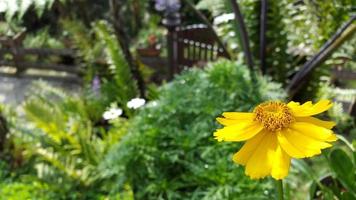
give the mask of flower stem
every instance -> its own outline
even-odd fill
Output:
[[[275,186],[278,194],[278,198],[276,199],[280,200],[284,200],[283,193],[283,184],[282,180],[275,180]]]

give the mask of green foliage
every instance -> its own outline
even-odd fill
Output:
[[[326,199],[330,199],[351,200],[356,198],[356,177],[356,167],[355,163],[356,159],[356,153],[354,149],[351,144],[347,144],[347,145],[351,151],[346,151],[345,148],[335,148],[325,154],[326,160],[332,173],[325,174],[318,180],[313,179],[312,187],[310,187],[310,198]],[[346,139],[342,137],[338,137],[344,142],[348,143]]]
[[[145,26],[150,24],[152,20],[158,20],[153,18],[152,18],[151,14],[148,12],[149,2],[148,0],[127,0],[119,3],[120,4],[120,8],[119,12],[121,16],[121,17],[124,21],[124,29],[128,35],[130,39],[135,39],[141,28],[148,28]]]
[[[270,1],[268,5],[267,15],[266,34],[266,67],[267,74],[271,75],[277,81],[285,85],[288,83],[288,79],[292,74],[294,72],[293,69],[297,64],[298,60],[293,59],[293,55],[290,54],[288,50],[291,47],[287,45],[289,43],[287,31],[288,24],[282,22],[285,18],[285,10],[286,4],[281,1]],[[259,30],[258,28],[254,30]],[[254,50],[257,52],[257,49]]]
[[[123,119],[117,119],[111,130],[107,131],[101,127],[97,127],[93,124],[97,114],[101,115],[101,108],[95,107],[98,104],[91,104],[86,101],[86,98],[66,94],[62,90],[50,87],[42,83],[35,85],[36,91],[26,101],[23,107],[27,118],[33,126],[27,127],[27,131],[30,135],[30,139],[27,140],[26,152],[35,158],[38,177],[49,184],[54,185],[58,195],[71,199],[82,199],[93,198],[98,195],[105,194],[108,182],[104,183],[100,172],[97,168],[109,148],[119,140],[125,132],[128,122]],[[70,196],[66,193],[71,191]]]
[[[318,52],[322,46],[352,15],[352,6],[355,2],[352,0],[347,0],[335,1],[331,0],[321,1],[301,1],[300,3],[296,3],[292,0],[285,0],[286,6],[286,13],[290,13],[283,19],[287,25],[286,27],[289,43],[289,50],[297,56],[295,60],[296,60],[305,59],[310,59],[311,56]],[[337,60],[335,57],[342,52],[348,57],[352,57],[353,53],[355,50],[354,39],[349,39],[329,58],[318,66],[311,75],[307,86],[300,93],[300,99],[305,99],[310,98],[310,94],[316,94],[321,81],[325,83],[324,77],[330,75],[330,69],[336,66]],[[292,72],[300,69],[298,65]],[[345,48],[349,47],[347,53],[344,52]],[[356,67],[355,63],[352,64]],[[344,64],[338,65],[343,66]]]
[[[63,48],[63,44],[56,38],[53,37],[49,34],[48,27],[46,28],[44,28],[32,34],[27,34],[25,39],[24,42],[24,47],[27,48]]]
[[[199,9],[207,10],[211,11],[213,16],[217,16],[222,14],[222,13],[226,12],[226,4],[225,4],[220,0],[201,0],[197,3],[196,8]],[[215,9],[212,9],[213,8]]]
[[[108,70],[106,68],[104,61],[105,61],[103,49],[105,45],[99,41],[95,34],[95,31],[86,27],[82,21],[76,20],[71,20],[65,19],[60,21],[63,28],[66,32],[69,40],[73,43],[72,45],[78,50],[77,52],[83,60],[85,68],[85,73],[83,76],[85,83],[84,85],[88,87],[87,89],[89,89],[95,76],[99,76],[98,77],[106,75]]]
[[[317,50],[332,36],[336,31],[352,14],[352,6],[355,2],[352,0],[345,0],[335,1],[331,0],[319,1],[310,1],[304,0],[298,3],[294,3],[294,0],[283,0],[286,4],[285,10],[288,16],[285,20],[288,25],[287,29],[289,38],[293,46],[298,46],[301,48],[312,48],[308,50],[314,52]]]
[[[31,199],[36,200],[50,200],[55,198],[54,194],[49,192],[50,191],[50,187],[48,185],[35,181],[27,183],[18,182],[2,183],[0,183],[0,200],[29,200]]]
[[[210,64],[205,70],[195,69],[184,72],[162,88],[159,99],[148,104],[145,109],[133,118],[130,132],[108,155],[101,168],[106,175],[117,181],[119,185],[127,182],[131,184],[136,199],[237,199],[241,198],[248,199],[271,199],[271,186],[267,180],[252,181],[244,175],[243,168],[234,164],[231,159],[232,153],[237,151],[240,145],[235,143],[219,143],[213,139],[213,132],[218,127],[214,119],[224,111],[247,111],[260,102],[270,99],[282,99],[286,96],[281,90],[279,85],[259,77],[257,86],[251,82],[247,68],[242,64],[224,60]]]
[[[1,22],[0,20],[0,33],[2,36],[13,37],[17,33],[23,31],[23,28],[15,24],[6,22]]]
[[[138,95],[138,91],[136,83],[132,76],[129,66],[125,59],[117,40],[113,34],[112,34],[108,24],[103,21],[97,22],[94,26],[96,33],[100,39],[104,44],[107,58],[112,74],[112,80],[106,80],[103,85],[103,91],[105,94],[104,96],[108,98],[108,102],[118,102],[119,106],[125,109],[127,102]]]
[[[340,149],[334,149],[334,150],[330,152],[329,157],[330,162],[330,166],[332,170],[335,174],[337,179],[341,182],[342,185],[353,198],[356,198],[356,174],[355,176],[356,171],[356,167],[353,161],[352,162],[353,158],[348,156],[346,152]]]
[[[300,159],[292,159],[292,166],[291,170],[296,170],[295,176],[290,177],[288,184],[295,187],[293,191],[288,195],[294,199],[306,199],[306,196],[309,196],[309,199],[313,199],[321,194],[326,199],[333,199],[333,194],[332,190],[320,182],[325,176],[325,168],[328,168],[325,165],[325,159],[321,164],[318,158],[314,158],[308,163],[307,161]],[[305,194],[301,194],[302,187],[306,188]],[[310,165],[311,162],[316,165]],[[309,189],[309,195],[307,192]],[[314,168],[317,167],[317,169]],[[297,182],[300,181],[300,183]]]
[[[287,84],[290,77],[297,72],[310,56],[316,53],[320,48],[337,30],[342,24],[348,20],[352,12],[352,0],[332,1],[334,0],[322,1],[305,1],[283,0],[281,1],[268,1],[267,22],[266,31],[266,66],[267,72],[273,79],[285,85]],[[259,54],[260,42],[259,36],[260,32],[260,13],[261,1],[253,0],[242,0],[238,2],[243,15],[249,37],[249,41],[255,60],[255,64],[259,67],[260,56]],[[238,37],[239,33],[238,27],[234,19],[216,25],[219,35],[224,38],[230,48],[236,52],[241,52],[241,42]],[[308,87],[305,88],[299,98],[305,100],[316,94],[319,82],[322,81],[322,77],[330,74],[330,65],[320,65],[312,75]],[[221,16],[227,13],[232,13],[231,6],[226,1],[218,0],[200,0],[196,7],[201,9],[205,9],[210,11],[214,17]],[[340,51],[351,61],[354,50],[353,40],[349,40],[343,45],[349,50]],[[332,58],[329,62],[335,63],[336,59]],[[349,62],[354,66],[354,62]]]
[[[68,33],[69,38],[73,41],[75,47],[79,49],[79,52],[86,64],[91,65],[97,61],[97,59],[101,57],[103,45],[94,37],[94,31],[90,29],[87,28],[81,21],[75,20],[63,20],[62,19],[61,24],[62,25],[64,30]]]
[[[21,20],[26,12],[31,8],[33,7],[36,12],[37,16],[41,16],[45,10],[50,9],[55,1],[56,0],[2,0],[2,6],[6,6],[4,10],[7,21],[11,21],[15,16],[18,20]],[[63,0],[62,0],[60,1],[65,1]]]
[[[347,113],[345,112],[343,107],[342,102],[347,102],[352,103],[353,100],[356,95],[356,90],[352,89],[344,89],[332,86],[329,84],[320,83],[319,89],[317,94],[317,98],[322,99],[334,99],[335,101],[333,107],[329,110],[328,111],[328,116],[330,116],[332,120],[336,122],[337,126],[334,129],[336,133],[344,135],[350,135],[352,131],[355,131],[356,129],[355,119]]]
[[[291,72],[292,63],[292,55],[288,54],[288,43],[286,25],[284,22],[285,16],[285,9],[286,3],[282,1],[272,1],[268,3],[266,31],[266,65],[267,73],[273,77],[277,81],[285,85]],[[259,61],[260,57],[259,53],[260,43],[260,13],[261,1],[253,0],[244,0],[237,2],[240,4],[240,8],[243,15],[249,38],[252,53],[256,60],[256,65],[259,66]],[[217,29],[220,35],[230,44],[230,48],[238,52],[242,52],[241,43],[238,36],[239,32],[235,19],[232,19],[217,25]],[[233,14],[231,6],[227,1],[217,0],[201,0],[197,6],[198,8],[207,9],[212,12],[215,17],[228,13]],[[214,5],[220,5],[217,10]],[[238,46],[236,41],[240,44]]]

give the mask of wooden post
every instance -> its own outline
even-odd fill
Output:
[[[260,68],[263,74],[266,74],[267,69],[266,66],[266,34],[267,16],[268,4],[268,0],[262,0],[261,3],[260,22],[260,50],[259,54],[260,58]]]
[[[3,151],[5,146],[6,137],[8,133],[8,129],[6,120],[5,119],[2,115],[1,110],[0,111],[0,155]]]
[[[174,12],[169,12],[169,8],[167,12],[166,10],[164,17],[163,22],[168,31],[167,38],[167,51],[168,55],[169,75],[169,79],[173,78],[174,74],[179,72],[178,60],[177,45],[177,35],[176,28],[179,26],[180,22],[180,16],[178,12],[178,10],[172,11]]]
[[[353,102],[352,101],[350,108],[349,106],[349,111],[348,112],[351,116],[356,117],[356,99],[354,99]]]
[[[25,38],[26,32],[24,31],[15,35],[14,39],[11,42],[11,47],[10,47],[12,51],[13,59],[15,64],[16,70],[16,75],[20,75],[21,73],[25,71],[25,69],[20,63],[24,60],[24,56],[19,50],[23,45],[23,41]]]
[[[167,27],[168,31],[167,38],[166,36],[167,44],[167,52],[169,71],[169,79],[170,81],[173,77],[176,72],[177,74],[178,69],[177,68],[177,61],[175,55],[175,50],[174,46],[175,40],[174,42],[175,34],[175,27]]]

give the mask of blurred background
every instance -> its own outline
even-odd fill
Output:
[[[257,104],[267,100],[301,101],[332,99],[334,107],[320,118],[338,122],[334,130],[341,137],[334,148],[323,151],[322,156],[310,159],[293,160],[290,175],[286,178],[285,199],[356,199],[356,80],[356,0],[282,0],[278,1],[256,0],[0,0],[0,200],[49,199],[155,199],[174,199],[219,200],[232,199],[251,200],[276,198],[272,179],[251,180],[244,175],[243,167],[233,163],[231,155],[241,147],[240,143],[219,143],[213,139],[213,131],[220,126],[214,120],[224,111],[252,111]]]

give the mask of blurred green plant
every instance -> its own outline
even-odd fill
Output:
[[[31,34],[27,34],[25,39],[24,40],[23,46],[26,48],[63,48],[64,46],[62,42],[56,38],[50,35],[48,27],[46,28],[44,28],[36,32]]]
[[[266,62],[264,67],[269,75],[273,77],[277,81],[286,84],[291,71],[293,57],[294,56],[288,53],[288,42],[286,29],[286,25],[283,20],[287,17],[283,11],[284,11],[286,4],[283,0],[277,2],[268,2],[267,28],[266,39]],[[226,1],[218,0],[201,0],[197,6],[197,8],[209,10],[215,18],[216,26],[219,33],[228,43],[227,43],[234,52],[241,52],[241,41],[238,40],[239,30],[233,16],[231,4]],[[239,2],[244,18],[249,37],[249,41],[251,46],[251,51],[254,57],[259,61],[261,58],[259,54],[260,48],[260,13],[261,1],[253,0],[243,0]],[[219,5],[217,8],[210,5]],[[259,65],[259,62],[254,64]]]
[[[112,79],[108,80],[104,80],[102,91],[109,102],[118,102],[119,106],[125,110],[129,115],[130,111],[126,108],[126,103],[130,100],[138,96],[137,84],[133,78],[128,64],[125,59],[117,40],[111,32],[109,25],[103,21],[95,23],[94,28],[99,39],[103,42],[105,46],[105,50],[107,58],[112,75]]]
[[[306,174],[311,182],[309,189],[309,199],[330,199],[351,200],[356,198],[356,177],[356,167],[355,163],[356,159],[355,145],[350,144],[343,136],[339,136],[339,139],[343,142],[347,144],[342,147],[337,147],[329,151],[323,153],[327,166],[325,167],[329,167],[329,171],[319,176],[317,176],[314,170],[305,161],[301,160],[294,160],[293,165],[299,169],[303,174]]]
[[[345,89],[333,86],[329,82],[328,84],[320,83],[318,92],[317,94],[318,98],[325,99],[335,99],[334,105],[328,112],[328,114],[332,120],[336,122],[337,126],[334,128],[336,133],[341,134],[347,136],[352,136],[352,132],[356,132],[356,122],[354,117],[350,116],[350,114],[345,111],[345,108],[343,108],[343,103],[347,103],[352,104],[356,95],[356,90],[352,89]],[[354,135],[352,139],[356,139],[356,135]]]
[[[285,93],[281,90],[280,85],[272,82],[268,79],[259,77],[257,87],[252,84],[247,69],[243,64],[225,60],[221,60],[210,64],[205,70],[197,69],[189,70],[178,76],[170,83],[162,87],[160,97],[148,104],[144,110],[134,117],[129,132],[118,145],[112,149],[101,166],[103,172],[107,177],[117,181],[117,186],[123,186],[126,182],[130,184],[133,190],[135,199],[237,199],[241,198],[248,199],[271,199],[271,187],[268,181],[251,181],[244,176],[242,168],[233,164],[228,154],[238,149],[239,145],[227,145],[214,141],[212,134],[216,128],[215,117],[225,110],[235,111],[250,110],[258,103],[269,99],[285,99]]]
[[[27,183],[23,182],[11,182],[5,183],[7,182],[0,183],[0,200],[23,200],[27,199],[46,200],[50,200],[56,198],[55,194],[51,191],[50,186],[47,185],[37,181],[32,181]]]
[[[83,76],[85,82],[84,86],[90,86],[93,79],[96,75],[101,76],[106,76],[108,72],[105,65],[104,51],[103,53],[104,44],[96,37],[95,30],[86,27],[83,22],[78,20],[74,20],[62,19],[61,24],[66,33],[69,45],[74,47],[79,50],[77,52],[80,57],[81,57],[85,67],[85,73]]]
[[[50,185],[53,185],[57,194],[68,199],[86,199],[95,198],[101,195],[107,195],[108,186],[109,182],[104,182],[98,167],[101,161],[108,150],[113,144],[117,143],[126,132],[128,121],[123,118],[119,118],[112,122],[111,128],[107,130],[103,125],[97,126],[95,125],[104,110],[98,104],[89,102],[85,97],[68,94],[57,88],[51,87],[43,83],[38,83],[33,87],[35,90],[25,102],[23,106],[25,114],[30,126],[26,127],[19,127],[20,131],[27,136],[25,152],[36,160],[34,166],[37,170],[37,174],[40,179]]]
[[[338,28],[352,16],[352,0],[332,1],[307,1],[284,0],[276,2],[268,1],[266,20],[266,28],[265,65],[260,67],[265,69],[268,75],[285,86],[288,84],[288,80],[299,70],[303,63],[319,50],[326,41],[336,32]],[[208,10],[215,17],[217,30],[220,35],[235,52],[241,52],[241,41],[239,38],[239,30],[233,15],[231,6],[228,1],[216,0],[200,0],[196,8]],[[253,0],[242,0],[238,2],[241,8],[249,38],[252,53],[256,61],[256,65],[261,63],[260,46],[261,38],[260,40],[261,10],[261,1]],[[330,74],[330,66],[323,63],[311,74],[309,84],[299,94],[300,100],[310,99],[310,94],[316,94],[320,82],[323,82],[323,76]],[[348,49],[346,54],[348,58],[352,57],[354,50],[353,40],[351,38],[342,45]],[[336,59],[331,57],[326,61],[334,63]],[[353,61],[346,64],[355,66]]]
[[[333,188],[334,193],[341,199],[355,199],[356,197],[356,163],[355,165],[356,159],[356,153],[353,147],[353,150],[352,148],[351,156],[350,156],[343,150],[339,148],[335,149],[330,152],[328,157],[331,169],[335,178],[341,183],[341,187],[337,187],[338,185],[335,186],[338,188]]]
[[[27,11],[33,7],[36,12],[37,16],[41,16],[44,12],[46,10],[51,8],[55,1],[56,0],[2,0],[1,4],[3,10],[0,10],[0,13],[5,13],[5,17],[7,21],[10,21],[14,19],[12,18],[17,18],[17,20],[21,20]],[[63,2],[66,0],[61,0],[59,1]]]
[[[106,21],[98,21],[92,24],[92,29],[86,28],[83,24],[78,21],[62,20],[63,28],[68,31],[71,41],[73,41],[75,46],[79,49],[79,53],[82,57],[86,67],[85,78],[86,82],[85,86],[90,87],[95,76],[100,79],[100,93],[101,102],[107,107],[113,102],[117,103],[119,107],[124,108],[126,116],[130,116],[133,114],[130,109],[127,109],[126,105],[128,101],[138,96],[137,82],[133,78],[131,71],[111,27]],[[153,72],[153,69],[148,68],[142,64],[140,64],[138,68],[148,83]],[[149,84],[147,94],[149,99],[155,98],[156,94],[154,84]]]

